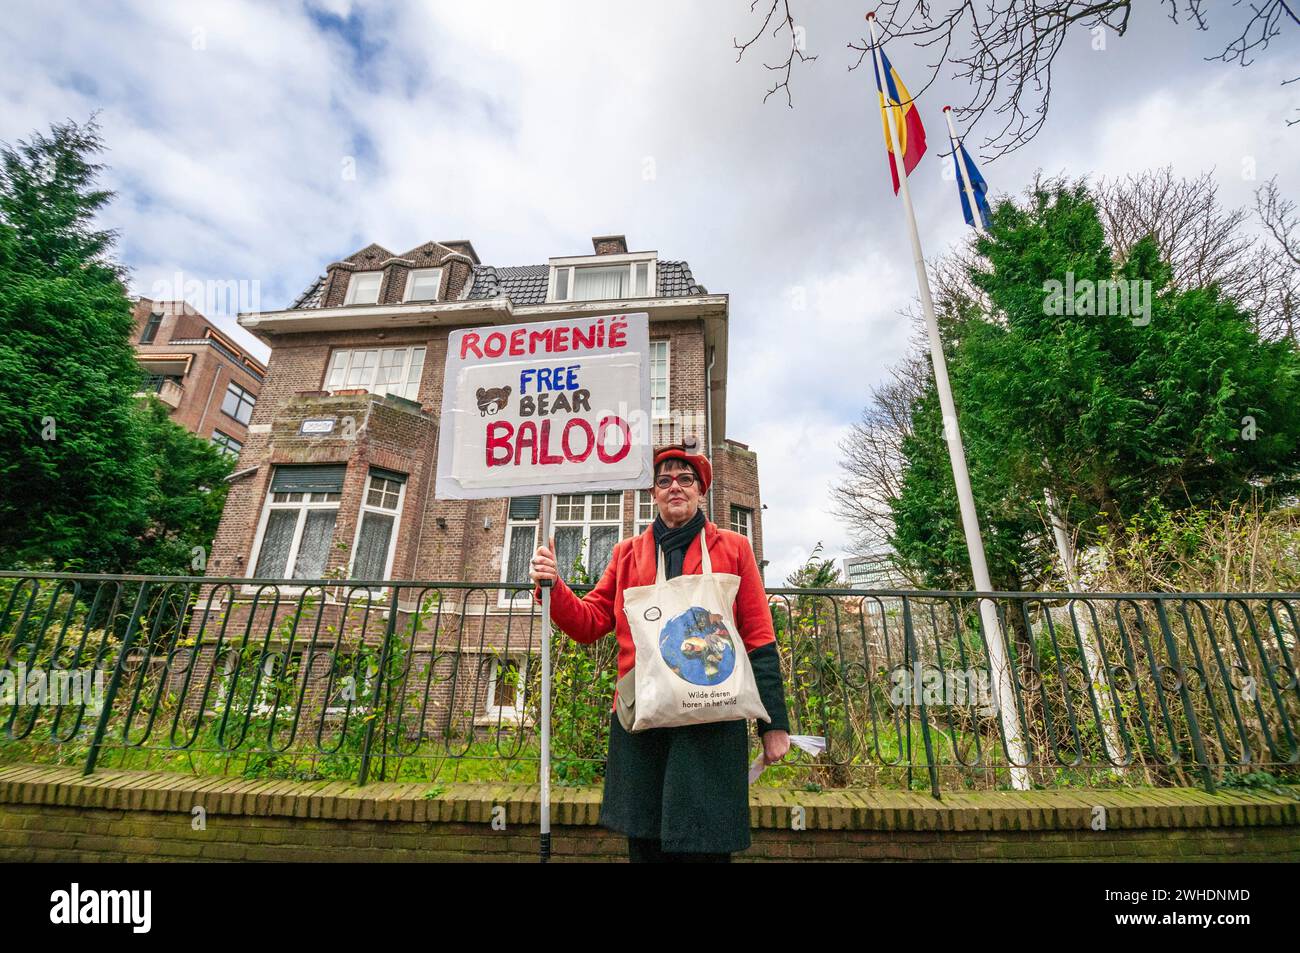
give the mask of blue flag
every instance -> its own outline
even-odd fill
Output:
[[[964,162],[968,179],[985,229],[989,228],[991,211],[986,198],[987,184],[962,144],[958,144],[957,148]],[[958,152],[954,151],[953,155],[959,193],[965,222],[973,227],[974,222],[968,196],[964,187],[960,169],[957,165]]]

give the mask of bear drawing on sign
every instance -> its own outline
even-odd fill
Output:
[[[487,389],[481,387],[477,389],[476,397],[481,416],[493,415],[506,406],[511,389],[509,386]]]

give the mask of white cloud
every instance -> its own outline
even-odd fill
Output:
[[[141,1],[102,7],[28,3],[7,11],[0,50],[0,137],[9,140],[100,108],[116,200],[106,220],[122,231],[121,253],[140,292],[174,277],[259,283],[263,306],[285,306],[330,261],[373,240],[399,250],[431,238],[470,238],[487,262],[519,265],[584,250],[590,235],[623,232],[634,246],[689,260],[699,282],[731,295],[728,434],[759,453],[770,582],[783,579],[821,538],[829,555],[840,556],[847,536],[831,516],[827,488],[837,475],[837,442],[912,332],[903,311],[916,296],[911,254],[898,201],[890,191],[870,72],[848,72],[844,42],[861,34],[861,12],[845,6],[805,6],[808,49],[820,59],[794,72],[792,111],[779,93],[762,104],[778,40],[736,59],[732,36],[747,37],[758,25],[747,3],[623,5],[592,2],[355,5],[347,0],[313,0],[299,7],[246,2],[162,4]],[[1083,40],[1058,71],[1053,115],[1038,141],[982,170],[995,192],[1019,193],[1036,169],[1115,173],[1172,163],[1183,175],[1216,165],[1230,201],[1247,201],[1251,184],[1240,177],[1241,156],[1256,155],[1260,181],[1276,170],[1294,177],[1295,131],[1284,129],[1295,87],[1278,88],[1283,57],[1246,70],[1226,69],[1157,45],[1166,27],[1138,25],[1101,58]],[[924,249],[932,258],[967,236],[945,168],[941,104],[965,99],[945,74],[922,100],[931,151],[912,178]],[[928,55],[903,47],[890,52],[913,88],[923,85]]]

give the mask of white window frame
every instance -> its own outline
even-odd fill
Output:
[[[658,513],[653,498],[652,492],[647,490],[637,490],[635,500],[634,524],[637,536],[641,535],[653,522]],[[649,509],[649,520],[642,520],[642,503],[647,504]]]
[[[357,517],[355,533],[349,558],[349,579],[355,578],[354,571],[356,556],[361,536],[362,524],[366,513],[373,513],[394,518],[382,577],[385,581],[390,579],[393,565],[405,499],[405,492],[409,478],[400,483],[396,508],[392,510],[369,504],[369,497],[375,475],[373,468],[368,473]],[[382,589],[371,588],[367,590],[373,594],[382,592]],[[388,479],[380,474],[379,479]]]
[[[441,290],[442,278],[442,270],[440,266],[431,268],[425,268],[411,269],[408,274],[402,302],[419,301],[437,301]],[[432,298],[412,299],[412,292],[414,288],[416,275],[433,273],[437,276],[435,292]]]
[[[613,526],[618,528],[618,541],[622,540],[622,504],[623,494],[618,491],[592,493],[556,495],[552,497],[552,510],[551,527],[553,532],[560,527],[581,527],[583,531],[581,551],[582,562],[590,574],[590,557],[591,531],[594,527]],[[599,520],[592,520],[593,496],[606,496],[617,497],[618,514],[616,519],[603,518]],[[563,497],[579,496],[583,498],[581,519],[567,518],[561,520],[558,516],[560,499]]]
[[[728,528],[743,535],[749,540],[752,546],[753,540],[753,532],[754,512],[753,508],[743,507],[731,503],[728,518]],[[741,513],[746,514],[746,527],[744,530],[736,529],[736,514]]]
[[[485,710],[487,719],[518,723],[523,720],[526,708],[526,685],[527,665],[522,657],[512,654],[492,656],[489,664]],[[520,676],[515,688],[516,694],[512,705],[496,705],[496,688],[500,673],[500,667],[502,660],[513,661]]]
[[[560,495],[552,495],[552,508],[550,526],[553,534],[557,528],[579,526],[583,528],[581,552],[583,564],[590,569],[591,528],[601,526],[617,526],[619,542],[623,539],[623,493],[619,491],[607,491],[609,495],[617,497],[618,516],[614,519],[603,518],[593,522],[591,515],[594,495],[608,495],[603,491],[599,493],[563,494],[563,496],[583,496],[582,518],[559,520],[558,516]],[[507,584],[511,536],[515,526],[531,526],[536,540],[538,531],[539,520],[510,520],[507,510],[506,527],[501,558],[500,583]],[[512,601],[510,593],[504,590],[498,590],[498,608],[518,607],[527,600],[528,605],[534,604],[530,590],[520,593]]]
[[[412,400],[417,400],[428,357],[428,346],[423,344],[412,344],[387,347],[338,348],[331,352],[324,374],[322,389],[332,393],[341,390],[363,388],[372,394],[397,396]],[[404,352],[399,393],[389,385],[376,385],[373,379],[369,384],[348,385],[348,379],[358,355],[374,352],[376,356],[374,374],[377,379],[385,351],[400,351]],[[413,382],[409,381],[415,350],[422,350],[420,376]],[[331,386],[330,381],[341,355],[348,355],[342,366],[342,381]],[[408,397],[405,391],[413,386],[416,395]]]
[[[511,538],[516,527],[531,527],[533,536],[532,552],[536,551],[540,519],[510,519],[509,508],[507,503],[506,527],[501,559],[501,567],[498,580],[503,586],[509,584],[508,575]],[[540,612],[540,606],[536,606],[532,596],[532,589],[515,593],[499,588],[497,602],[498,608],[506,609],[524,606],[535,606]]]
[[[623,298],[610,300],[657,298],[657,256],[635,255],[605,255],[566,259],[553,259],[551,263],[547,294],[547,302],[573,302],[605,299],[578,299],[574,297],[576,275],[574,269],[589,268],[611,268],[623,265],[628,268],[628,288],[632,291]],[[644,294],[635,294],[636,270],[639,265],[647,265],[646,290]],[[558,297],[559,275],[561,271],[567,273],[567,290],[565,298]]]
[[[268,489],[258,526],[249,562],[249,572],[255,574],[259,561],[266,528],[272,511],[283,509],[299,509],[300,511],[285,563],[284,578],[292,578],[292,572],[298,556],[303,532],[305,528],[307,511],[333,509],[336,515],[336,528],[342,493],[332,494],[341,498],[331,501],[296,501],[274,502],[276,494]],[[281,595],[299,595],[308,587],[286,585],[278,588]],[[245,585],[242,590],[246,593],[256,593],[259,587],[255,585]],[[332,495],[327,493],[305,494],[313,497]]]
[[[348,287],[345,295],[344,306],[356,305],[373,305],[378,304],[383,288],[383,270],[375,271],[358,271],[350,273]],[[377,280],[373,301],[357,301],[359,287],[357,278],[375,276]]]
[[[277,708],[272,703],[263,700],[270,694],[266,688],[266,671],[264,667],[261,675],[257,677],[257,699],[252,704],[252,715],[268,715]],[[230,692],[230,673],[217,671],[217,691],[208,714],[214,715],[225,709],[227,698]],[[298,692],[294,691],[287,702],[283,698],[279,707],[280,715],[292,714],[298,702]],[[298,675],[294,679],[295,690],[298,685],[298,678],[303,677],[302,662],[303,649],[296,649],[290,653],[286,653],[286,663],[293,658],[298,659]],[[243,715],[244,709],[230,709],[231,716]],[[263,659],[263,667],[267,661]]]
[[[652,419],[657,420],[668,419],[671,415],[671,349],[669,340],[650,340],[650,362],[651,404]],[[653,375],[654,356],[656,349],[661,346],[663,350],[664,375],[663,382],[663,414],[655,413],[655,381]]]

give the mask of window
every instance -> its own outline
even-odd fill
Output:
[[[427,348],[420,347],[339,350],[335,351],[326,375],[325,390],[332,391],[363,388],[378,395],[393,395],[416,401]]]
[[[353,273],[350,278],[344,302],[345,305],[359,305],[374,304],[378,303],[382,277],[382,272],[376,271]]]
[[[669,343],[665,341],[650,341],[650,379],[652,418],[665,418],[669,416],[669,394],[668,383],[669,361]]]
[[[540,510],[540,496],[510,498],[509,503],[505,544],[502,561],[502,582],[528,585],[531,581],[529,577],[529,563],[537,545],[537,535]],[[514,596],[516,604],[526,604],[532,601],[531,592],[523,591]],[[510,605],[511,591],[500,591],[498,603],[503,607]]]
[[[573,568],[576,560],[580,558],[593,584],[603,573],[615,545],[621,539],[622,507],[622,494],[618,492],[589,494],[568,494],[555,496],[553,522],[557,564],[561,577],[572,583]]]
[[[643,260],[610,264],[565,265],[553,266],[554,276],[552,301],[574,301],[618,299],[650,296],[654,294],[655,271],[653,261]]]
[[[488,676],[486,710],[488,715],[505,720],[517,720],[522,717],[524,706],[524,680],[519,660],[515,658],[504,658],[492,657]]]
[[[151,313],[146,324],[140,339],[140,344],[150,344],[154,343],[155,339],[164,315],[160,313]]]
[[[228,712],[231,717],[238,717],[249,711],[260,716],[276,714],[281,718],[291,717],[299,695],[297,688],[302,674],[302,651],[285,652],[270,651],[264,646],[261,653],[253,646],[244,651],[237,648],[222,648],[215,658],[216,678],[210,713],[219,715]]]
[[[573,294],[574,300],[592,300],[617,299],[628,297],[630,270],[626,265],[601,268],[591,267],[576,269],[574,275]]]
[[[345,464],[321,466],[280,466],[275,469],[257,538],[254,576],[261,578],[319,579],[325,568],[335,525],[342,489]]]
[[[603,574],[615,545],[622,537],[622,492],[609,493],[556,495],[553,499],[552,531],[556,544],[556,557],[561,577],[572,583],[574,561],[580,558],[593,584]],[[529,584],[529,563],[537,545],[540,510],[540,496],[511,498],[502,561],[502,582]],[[516,596],[516,604],[532,601],[530,592],[524,592]],[[503,608],[510,605],[509,593],[503,591],[499,603]]]
[[[232,381],[229,385],[222,406],[222,411],[243,424],[248,424],[256,399],[252,394],[238,384]]]
[[[210,441],[219,448],[223,454],[237,458],[242,449],[242,443],[230,436],[218,430],[214,430]]]
[[[733,505],[731,509],[730,520],[730,529],[745,536],[753,543],[752,528],[752,522],[753,510]]]
[[[437,268],[416,269],[409,272],[403,301],[432,301],[437,300],[441,282],[441,269]]]
[[[351,578],[365,580],[383,580],[388,578],[394,553],[399,519],[403,500],[406,475],[371,467],[361,508],[356,540],[354,545]]]
[[[653,523],[657,513],[650,490],[637,490],[636,532],[638,536],[642,533]]]

